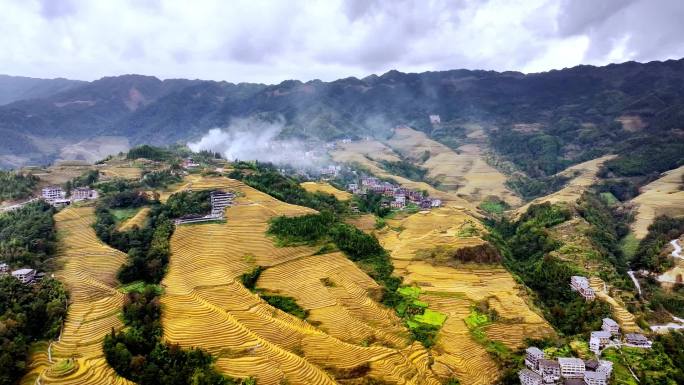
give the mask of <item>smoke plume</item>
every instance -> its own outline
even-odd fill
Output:
[[[277,140],[278,136],[285,126],[282,118],[273,122],[249,118],[247,119],[233,119],[228,127],[212,129],[198,141],[187,143],[191,150],[196,151],[206,150],[220,153],[229,160],[255,160],[277,164],[289,164],[294,166],[303,167],[313,166],[314,160],[308,154],[304,143],[296,140]]]

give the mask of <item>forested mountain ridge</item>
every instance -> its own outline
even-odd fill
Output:
[[[360,79],[346,78],[330,82],[289,80],[273,85],[174,79],[162,81],[154,77],[131,75],[103,78],[42,99],[19,101],[0,107],[0,132],[5,139],[0,146],[0,165],[50,161],[59,155],[58,148],[46,149],[41,140],[56,138],[78,141],[106,135],[125,137],[132,143],[167,144],[197,138],[210,128],[227,126],[232,118],[257,116],[266,119],[283,119],[285,128],[281,135],[329,140],[343,137],[386,136],[395,125],[406,124],[429,134],[437,133],[429,121],[428,114],[439,114],[447,132],[441,136],[460,136],[459,125],[474,122],[484,125],[494,150],[533,178],[553,174],[570,164],[610,152],[633,151],[645,145],[652,146],[665,139],[671,143],[682,136],[681,119],[684,115],[684,59],[662,62],[613,64],[603,67],[583,66],[535,74],[507,72],[456,70],[415,74],[393,71]],[[8,157],[22,154],[22,158],[11,161]]]
[[[40,98],[47,97],[67,90],[76,87],[86,82],[61,78],[51,79],[44,79],[16,76],[0,75],[0,105],[8,104],[20,100]]]

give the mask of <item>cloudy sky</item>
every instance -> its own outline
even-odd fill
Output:
[[[684,3],[680,0],[309,0],[41,0],[0,0],[0,73],[38,77],[62,77],[90,80],[110,75],[137,73],[167,78],[175,77],[272,83],[285,79],[328,80],[350,76],[361,77],[394,69],[409,72],[463,68],[535,72],[584,64],[603,64],[632,60],[645,61],[684,57]]]

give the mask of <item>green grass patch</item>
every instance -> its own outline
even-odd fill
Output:
[[[295,299],[291,297],[275,295],[261,294],[259,296],[272,306],[297,317],[301,319],[306,319],[308,316],[308,311],[298,305]]]
[[[612,206],[620,202],[619,201],[611,192],[603,192],[599,194],[600,197],[607,205]]]
[[[638,385],[639,383],[631,374],[628,368],[624,357],[615,349],[608,349],[602,352],[602,359],[610,361],[613,363],[612,379],[612,383],[618,385]]]
[[[630,260],[635,254],[639,245],[639,241],[631,231],[620,241],[620,247],[627,260]]]
[[[481,313],[475,308],[473,308],[470,313],[464,320],[468,328],[472,330],[480,328],[487,325],[491,323],[491,321],[487,314]]]
[[[457,236],[460,238],[466,238],[470,237],[479,236],[480,235],[480,231],[471,223],[467,223],[458,231]]]
[[[125,208],[118,208],[109,210],[112,215],[117,223],[123,222],[133,217],[136,213],[142,209],[142,207],[129,207]]]
[[[418,315],[414,316],[414,320],[421,323],[441,327],[445,322],[447,317],[446,314],[428,309],[426,309],[422,315]]]
[[[162,290],[161,285],[157,284],[148,284],[143,281],[135,281],[119,287],[119,291],[126,294],[134,292],[142,293],[147,286],[153,287],[157,294],[161,294]]]
[[[506,206],[504,202],[498,201],[485,201],[481,203],[480,203],[479,207],[483,210],[491,214],[499,215],[503,214],[506,208]]]
[[[403,296],[411,298],[416,299],[419,297],[421,291],[419,287],[413,286],[403,286],[405,287],[401,287],[396,291]]]

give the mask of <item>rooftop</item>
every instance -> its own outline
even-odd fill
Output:
[[[625,335],[626,339],[635,340],[648,340],[643,334],[635,333],[629,333]]]
[[[25,269],[19,269],[12,272],[13,275],[21,275],[28,274],[35,271],[35,270],[27,268],[23,268]]]
[[[560,357],[559,356],[558,361],[560,365],[584,365],[584,361],[578,358],[570,357]]]
[[[604,318],[603,321],[606,324],[612,326],[618,326],[617,322],[610,318]]]
[[[557,368],[560,366],[558,362],[556,360],[540,359],[539,362],[540,369],[542,367],[547,367]]]
[[[536,347],[532,346],[526,349],[526,352],[529,354],[538,355],[542,355],[544,354],[543,351]]]
[[[541,379],[541,376],[537,373],[529,369],[525,368],[523,368],[518,372],[520,377],[524,375],[530,377],[537,378]]]
[[[591,333],[591,337],[604,338],[609,338],[612,336],[610,332],[609,331],[605,331],[602,330],[598,331],[592,331]]]
[[[602,372],[596,372],[588,371],[584,373],[585,378],[588,378],[600,380],[606,380],[607,378],[606,374]]]

